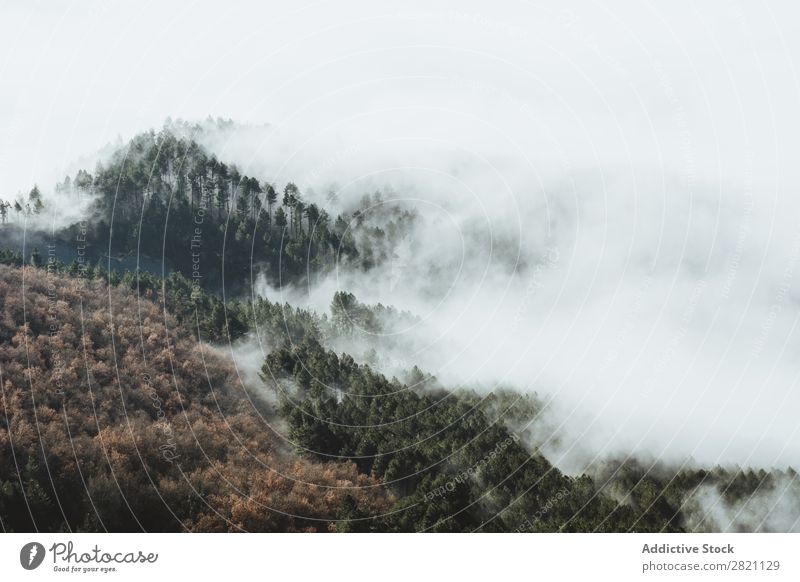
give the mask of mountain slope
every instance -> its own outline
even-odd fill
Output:
[[[287,456],[258,409],[238,387],[233,367],[213,349],[199,344],[155,303],[101,282],[59,276],[40,269],[0,266],[0,382],[0,524],[5,531],[107,530],[112,531],[286,531],[334,529],[341,507],[349,508],[348,516],[381,514],[392,501],[376,480],[358,473],[352,464],[316,463]]]

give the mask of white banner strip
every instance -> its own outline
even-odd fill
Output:
[[[364,578],[383,581],[434,580],[508,580],[516,578],[546,580],[754,580],[800,580],[799,534],[435,534],[421,535],[373,534],[0,534],[0,570],[3,580],[98,579],[121,581],[180,577],[190,581],[273,579],[351,581]]]

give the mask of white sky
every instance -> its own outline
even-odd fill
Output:
[[[572,166],[597,163],[672,165],[681,173],[690,166],[713,179],[744,179],[748,167],[774,187],[796,186],[799,126],[797,73],[791,59],[800,53],[797,15],[792,2],[611,2],[502,2],[488,8],[482,2],[179,2],[42,2],[0,1],[0,165],[4,188],[22,189],[121,135],[124,139],[143,129],[160,126],[167,116],[197,119],[212,115],[246,122],[279,124],[293,132],[337,124],[340,132],[363,132],[362,124],[348,116],[372,114],[369,125],[380,129],[393,114],[379,111],[397,107],[421,106],[419,126],[424,128],[431,118],[452,117],[432,107],[470,114],[497,126],[502,134],[551,155],[556,142]],[[542,118],[548,127],[536,127],[530,117]]]
[[[794,285],[800,185],[800,10],[794,2],[495,2],[184,2],[0,2],[0,198],[63,177],[63,170],[105,144],[162,124],[167,116],[195,120],[211,116],[273,126],[273,130],[215,145],[220,155],[269,178],[344,182],[401,166],[421,167],[413,193],[447,205],[446,188],[462,189],[454,210],[464,225],[486,219],[502,234],[526,228],[527,242],[541,241],[542,208],[549,208],[561,261],[543,277],[549,285],[531,301],[519,281],[507,296],[504,277],[463,278],[430,319],[464,380],[499,379],[568,395],[564,403],[583,402],[576,426],[587,426],[586,410],[599,415],[607,451],[637,448],[714,460],[776,464],[800,461],[796,319],[799,294]],[[441,231],[429,247],[461,252],[461,232]],[[425,312],[416,295],[404,291],[383,298]],[[521,305],[530,302],[523,325],[512,325]],[[333,289],[325,288],[318,301],[325,306]],[[652,265],[652,280],[642,275]]]

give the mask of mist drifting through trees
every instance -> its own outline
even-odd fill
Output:
[[[425,365],[446,356],[447,342],[430,340],[438,325],[429,314],[364,302],[341,285],[370,294],[370,282],[383,278],[385,297],[416,290],[416,307],[437,299],[439,281],[453,275],[446,261],[437,267],[426,234],[439,217],[393,194],[367,193],[352,202],[308,200],[295,182],[280,185],[242,173],[236,165],[220,161],[194,138],[214,130],[172,121],[160,131],[140,134],[91,171],[81,170],[57,184],[55,194],[90,198],[85,220],[46,231],[27,225],[24,255],[14,221],[4,225],[7,248],[3,250],[4,338],[3,372],[4,412],[2,519],[7,530],[137,531],[641,531],[792,530],[800,485],[793,467],[705,465],[691,459],[658,458],[638,448],[631,454],[577,454],[564,396],[535,392],[503,375],[455,374],[444,366],[428,372]],[[564,258],[554,245],[525,260],[491,263],[495,273],[528,279],[531,299]],[[485,257],[475,254],[461,262],[456,276],[468,276]],[[36,187],[30,214],[45,211]],[[332,290],[326,305],[314,298]]]
[[[198,2],[191,5],[5,3],[0,22],[0,525],[4,532],[800,532],[798,321],[800,86],[794,61],[800,53],[800,22],[791,3],[677,2],[666,4],[420,2]]]

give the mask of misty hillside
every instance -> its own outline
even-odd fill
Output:
[[[368,269],[384,258],[403,233],[414,215],[401,211],[377,225],[365,221],[364,209],[372,205],[368,197],[361,205],[335,215],[316,202],[305,199],[294,182],[279,185],[242,174],[235,164],[222,161],[193,139],[210,130],[185,124],[166,125],[160,132],[144,132],[116,148],[94,168],[84,169],[56,184],[48,197],[35,184],[27,194],[0,201],[3,214],[0,245],[21,252],[23,240],[30,251],[52,245],[52,254],[63,263],[78,261],[119,271],[140,269],[157,273],[178,271],[202,289],[240,291],[252,286],[258,273],[277,286],[308,281],[340,264]],[[84,219],[65,225],[57,214],[65,206],[86,206]]]
[[[402,381],[389,379],[346,355],[332,353],[319,344],[336,326],[326,318],[261,300],[251,315],[262,331],[285,343],[267,356],[262,375],[268,394],[243,389],[224,353],[200,343],[154,300],[134,295],[124,277],[114,286],[94,278],[68,277],[46,269],[1,267],[0,288],[3,304],[1,365],[4,401],[1,514],[6,531],[44,530],[255,531],[328,530],[355,531],[648,531],[715,530],[720,524],[706,510],[728,511],[731,525],[753,513],[768,520],[772,511],[757,507],[766,493],[777,497],[796,486],[797,474],[721,470],[673,472],[628,461],[608,465],[593,476],[567,477],[540,455],[525,427],[534,427],[543,410],[538,400],[501,390],[487,398],[470,391],[449,391],[416,368]],[[377,321],[386,308],[366,306],[351,298],[344,307],[338,298],[333,321],[350,319]],[[24,277],[25,300],[19,299]],[[231,303],[231,311],[248,309]],[[772,518],[762,528],[776,527]]]
[[[538,246],[522,259],[509,238],[491,236],[490,268],[481,266],[486,233],[469,220],[459,261],[434,210],[373,191],[345,200],[246,174],[202,145],[203,127],[169,124],[159,132],[144,132],[113,150],[96,166],[65,178],[51,191],[34,186],[27,195],[5,202],[0,230],[0,373],[3,391],[0,439],[0,524],[5,531],[389,531],[394,532],[791,531],[800,524],[800,480],[792,467],[761,463],[747,454],[743,465],[664,460],[635,450],[606,449],[597,434],[575,431],[571,395],[538,393],[530,387],[548,337],[535,350],[520,340],[545,328],[551,319],[539,290],[564,260],[557,247]],[[612,430],[625,412],[592,383],[584,385]],[[77,199],[87,211],[82,221],[47,225],[49,215]],[[587,444],[600,452],[569,468],[564,457]],[[434,367],[454,354],[462,356],[463,377]],[[521,305],[501,311],[505,276]],[[662,396],[644,383],[636,387],[636,397]],[[488,279],[485,297],[462,299]],[[523,368],[506,359],[519,352]],[[573,353],[559,362],[572,370]],[[550,328],[568,328],[556,318]]]
[[[199,344],[157,304],[101,282],[65,277],[35,269],[0,266],[0,374],[2,378],[2,414],[0,420],[0,522],[4,531],[265,531],[332,530],[344,503],[365,514],[378,514],[389,506],[390,498],[369,476],[358,473],[352,463],[308,462],[282,452],[285,447],[241,389],[230,363],[213,348]]]

